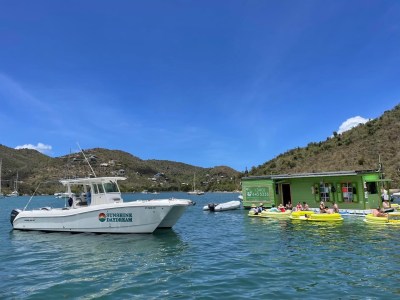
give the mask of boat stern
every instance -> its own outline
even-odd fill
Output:
[[[11,211],[10,218],[10,222],[12,226],[15,219],[17,216],[21,211],[20,209],[14,209]]]

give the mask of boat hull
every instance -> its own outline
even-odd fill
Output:
[[[157,228],[172,228],[177,222],[183,214],[187,208],[188,206],[193,205],[193,201],[185,199],[168,199],[166,200],[157,200],[157,202],[166,203],[172,207],[168,214],[166,216],[161,222]]]
[[[44,209],[19,212],[12,221],[13,228],[19,230],[53,231],[68,232],[116,233],[152,233],[160,224],[170,211],[173,206],[161,205],[144,205],[131,202],[129,203],[122,203],[119,205],[98,205],[94,207],[86,207],[75,209]]]
[[[167,215],[158,226],[157,228],[171,228],[176,224],[179,219],[183,214],[185,211],[187,207],[188,206],[180,205],[181,206],[176,205],[178,206],[173,206],[170,211]]]

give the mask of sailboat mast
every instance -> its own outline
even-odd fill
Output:
[[[16,179],[14,185],[14,191],[18,191],[18,170],[17,173]]]

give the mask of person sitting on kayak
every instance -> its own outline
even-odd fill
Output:
[[[372,215],[375,217],[386,217],[389,215],[386,213],[382,212],[380,207],[378,206],[377,208],[372,211]]]
[[[280,210],[278,208],[277,209],[273,203],[272,206],[270,210],[268,211],[273,212],[280,212]]]
[[[334,201],[332,209],[334,213],[339,213],[339,208],[337,203],[335,202]]]
[[[281,212],[285,212],[286,211],[284,206],[281,204],[279,204],[278,208]]]
[[[384,212],[393,212],[394,210],[394,208],[391,208],[390,204],[388,200],[389,199],[384,199],[384,201],[382,203],[382,207]]]
[[[303,209],[303,207],[299,201],[298,204],[296,206],[296,211],[302,211]]]
[[[303,202],[303,210],[305,211],[309,211],[310,209],[309,208],[309,204],[308,206],[307,202]]]
[[[320,203],[319,210],[320,208],[320,213],[326,213],[326,211],[327,207],[325,205],[323,201],[321,201]]]
[[[254,214],[258,214],[258,212],[257,208],[255,204],[252,204],[251,207],[250,211],[254,212]]]
[[[335,206],[332,207],[334,208],[329,209],[328,206],[325,205],[323,201],[321,201],[320,206],[320,213],[325,213],[330,214],[335,213]]]

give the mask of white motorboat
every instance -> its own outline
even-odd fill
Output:
[[[210,203],[202,208],[205,211],[219,211],[234,210],[240,207],[240,201],[228,201],[230,202],[220,203],[221,204]]]
[[[151,233],[157,228],[171,228],[178,220],[192,201],[184,199],[141,200],[129,202],[124,202],[118,186],[117,181],[127,179],[123,177],[95,177],[91,178],[68,179],[59,181],[64,185],[71,196],[68,200],[70,207],[58,208],[45,207],[33,210],[15,209],[11,212],[10,220],[14,229],[26,230],[107,233]],[[71,192],[71,188],[75,191],[81,191],[76,196]]]

